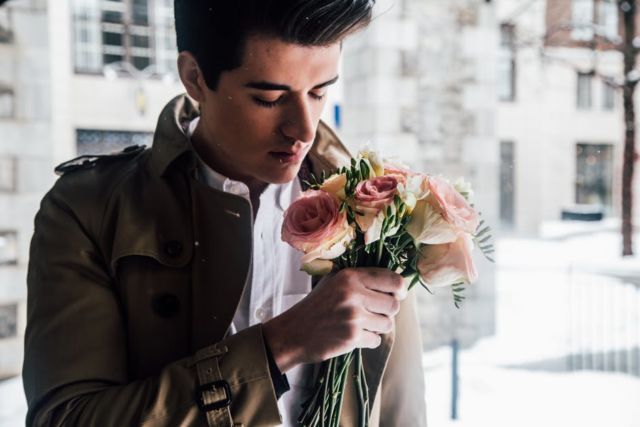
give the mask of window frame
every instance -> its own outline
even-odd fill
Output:
[[[589,72],[577,72],[576,77],[576,109],[579,111],[588,111],[592,110],[593,106],[593,73]],[[589,85],[584,85],[583,83],[586,79]],[[586,93],[584,96],[582,89],[586,89]]]

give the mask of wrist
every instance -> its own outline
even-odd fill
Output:
[[[281,373],[285,374],[289,370],[301,363],[301,351],[299,351],[286,332],[283,326],[286,324],[281,317],[282,315],[268,321],[262,325],[264,338],[270,349],[273,359]]]

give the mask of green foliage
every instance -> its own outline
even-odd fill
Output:
[[[474,243],[481,251],[487,260],[491,262],[495,262],[493,257],[495,252],[494,246],[492,242],[491,228],[485,225],[485,221],[481,220],[477,228],[476,232],[473,236]]]

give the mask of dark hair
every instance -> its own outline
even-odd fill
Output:
[[[375,0],[174,0],[178,51],[190,51],[196,58],[209,88],[215,91],[221,72],[235,69],[241,66],[245,43],[248,37],[254,35],[262,35],[275,37],[287,42],[309,46],[326,46],[340,41],[346,36],[369,24]]]

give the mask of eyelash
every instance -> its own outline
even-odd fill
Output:
[[[283,97],[278,98],[276,101],[266,101],[256,97],[253,98],[253,99],[255,103],[262,107],[269,108],[273,108],[280,104],[284,101],[285,98]],[[326,94],[321,95],[317,95],[310,93],[310,95],[314,100],[319,101],[323,100]]]

